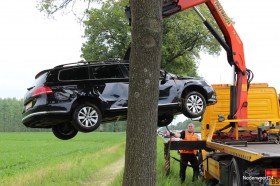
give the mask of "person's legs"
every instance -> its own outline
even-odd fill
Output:
[[[181,182],[182,184],[185,180],[186,175],[186,171],[188,160],[187,156],[185,155],[187,154],[182,154],[184,153],[180,154],[181,158],[180,159],[180,172],[179,176],[180,175]]]
[[[190,154],[189,159],[190,162],[193,169],[193,177],[192,181],[196,181],[198,179],[199,171],[199,164],[197,159],[195,155],[194,154]]]

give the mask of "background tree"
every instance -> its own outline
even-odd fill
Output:
[[[128,113],[126,139],[125,166],[123,181],[123,186],[130,186],[143,185],[152,186],[156,184],[156,135],[158,112],[159,73],[161,58],[162,34],[162,2],[157,0],[147,0],[141,1],[135,0],[131,0],[132,34],[129,77],[129,88]]]
[[[116,0],[103,2],[100,9],[96,8],[89,11],[87,20],[84,21],[86,42],[82,45],[82,57],[88,61],[101,60],[105,60],[111,58],[123,58],[126,51],[131,40],[130,28],[127,20],[125,16],[124,9],[128,2],[127,0],[116,1]]]
[[[21,121],[22,117],[23,105],[23,101],[22,99],[18,100],[14,98],[6,98],[4,99],[0,98],[0,132],[13,132],[32,131],[50,131],[46,129],[37,129],[27,128],[23,125]]]
[[[197,62],[202,51],[209,54],[219,54],[221,48],[216,40],[203,24],[201,20],[192,9],[182,12],[165,19],[164,20],[162,55],[161,67],[176,74],[193,76],[197,76]],[[112,58],[123,58],[131,40],[131,36],[130,27],[124,13],[124,7],[128,4],[128,0],[114,0],[103,2],[100,9],[95,8],[88,11],[87,18],[84,22],[85,28],[85,35],[86,41],[82,47],[82,57],[88,61],[101,60]],[[210,21],[216,28],[218,28],[214,22],[208,10],[208,8],[203,5],[199,6],[200,10]]]

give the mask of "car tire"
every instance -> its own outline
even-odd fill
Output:
[[[157,126],[159,127],[163,127],[169,125],[173,120],[174,116],[170,114],[165,114],[167,115],[162,115],[158,116],[158,121]]]
[[[78,131],[79,130],[75,129],[72,125],[67,123],[62,123],[64,124],[59,124],[52,127],[52,131],[54,135],[58,138],[62,140],[67,140],[71,139],[77,135]]]
[[[83,132],[91,132],[97,129],[100,125],[102,118],[102,116],[99,108],[95,105],[91,103],[83,103],[79,105],[78,105],[75,110],[73,116],[73,121],[72,123],[73,125],[78,131]]]
[[[182,112],[186,117],[191,118],[196,118],[200,117],[204,114],[206,107],[206,102],[204,96],[200,93],[196,91],[193,91],[189,92],[183,97]]]

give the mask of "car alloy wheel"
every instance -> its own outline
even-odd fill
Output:
[[[206,107],[206,102],[204,97],[199,92],[193,91],[186,94],[183,105],[183,114],[187,117],[192,118],[196,118],[201,116],[204,114]]]
[[[100,111],[98,107],[96,105],[89,103],[84,103],[82,104],[81,104],[75,109],[73,121],[73,126],[78,130],[82,132],[91,132],[97,129],[100,125],[102,116]]]

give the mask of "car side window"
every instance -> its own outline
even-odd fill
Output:
[[[92,66],[91,69],[92,77],[95,79],[102,79],[119,78],[124,78],[123,74],[122,73],[119,65],[103,65],[101,66]]]
[[[129,64],[125,64],[122,66],[124,66],[126,70],[127,76],[129,76]]]
[[[89,79],[88,67],[77,67],[79,68],[74,68],[62,70],[59,73],[59,80],[63,81],[70,80],[84,80]]]

